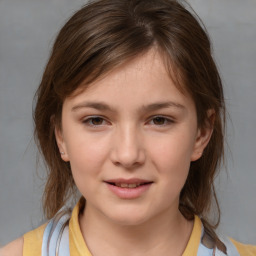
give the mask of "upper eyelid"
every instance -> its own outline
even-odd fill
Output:
[[[149,120],[147,123],[149,123],[149,125],[157,126],[162,127],[160,126],[164,127],[162,126],[167,126],[172,124],[175,123],[174,120],[168,118],[162,117],[161,118],[165,119],[163,124],[156,124],[151,122],[154,122],[154,118]]]
[[[155,115],[150,116],[146,119],[150,120],[148,119],[153,119],[159,117],[164,118],[170,120],[174,120],[174,117],[167,116],[165,115],[157,114]],[[104,116],[100,115],[89,115],[83,118],[83,120],[86,120],[92,118],[101,118],[105,120],[108,120],[108,118]]]
[[[151,116],[147,119],[149,120],[153,120],[154,118],[158,118],[158,117],[166,119],[166,120],[174,122],[175,120],[175,118],[173,117],[162,115],[154,115],[152,116]]]
[[[103,120],[104,123],[104,121],[107,122],[109,121],[105,119],[107,118],[105,118],[101,116],[95,116],[97,115],[93,116],[87,116],[87,117],[82,119],[82,123],[88,123],[88,121],[90,121],[95,118],[99,118]],[[102,126],[100,125],[93,125],[93,124],[90,126]]]
[[[83,116],[82,121],[89,120],[95,118],[100,118],[104,120],[107,120],[107,118],[103,116],[99,115],[90,115],[85,117],[84,118]]]
[[[102,116],[100,115],[88,115],[84,117],[84,119],[95,118],[102,118]]]
[[[151,121],[156,118],[163,118],[167,121],[170,122],[174,122],[175,120],[175,118],[168,116],[162,115],[158,114],[160,115],[153,115],[149,117],[146,119],[146,123],[150,122]],[[90,120],[94,118],[99,118],[103,119],[103,121],[107,122],[111,122],[106,117],[99,115],[90,115],[92,116],[87,116],[81,120],[83,121],[81,122],[85,122]]]
[[[159,114],[155,114],[157,115],[152,115],[151,118],[161,117],[164,118],[168,119],[172,119],[172,117],[165,115]]]

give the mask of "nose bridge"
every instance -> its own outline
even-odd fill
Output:
[[[123,124],[118,127],[115,135],[115,139],[114,156],[113,160],[117,163],[127,168],[131,167],[135,165],[142,164],[145,160],[145,154],[142,141],[143,141],[143,136],[139,128],[135,124],[127,122],[127,123]]]

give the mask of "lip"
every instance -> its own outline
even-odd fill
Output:
[[[119,178],[117,179],[111,179],[105,180],[105,182],[110,183],[123,183],[127,184],[142,183],[149,183],[153,181],[149,180],[136,178],[125,179],[123,178]]]
[[[135,178],[127,179],[119,178],[121,179],[111,179],[104,181],[110,191],[116,195],[118,197],[122,199],[134,199],[138,198],[144,194],[151,186],[153,183],[152,181],[148,180]],[[136,187],[129,188],[125,187],[120,187],[113,184],[117,184],[115,183],[124,184],[143,184]]]

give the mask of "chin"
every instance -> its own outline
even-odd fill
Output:
[[[135,226],[139,226],[145,223],[148,220],[145,218],[131,218],[131,216],[120,216],[114,219],[112,219],[113,222],[118,225],[123,226],[128,226],[126,227],[131,226],[129,227]]]
[[[143,212],[137,209],[132,210],[132,209],[121,209],[118,211],[114,211],[107,216],[112,222],[118,225],[123,226],[136,226],[141,225],[150,220],[150,216],[149,216],[148,212]]]

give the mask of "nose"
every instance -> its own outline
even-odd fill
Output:
[[[111,153],[111,161],[116,165],[122,166],[126,169],[133,169],[144,164],[146,158],[144,146],[143,148],[143,139],[141,134],[139,130],[134,127],[133,127],[126,125],[125,127],[118,129],[115,133],[113,140],[113,145]]]

